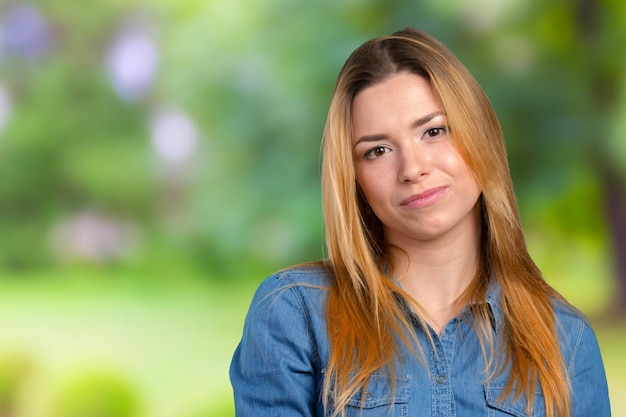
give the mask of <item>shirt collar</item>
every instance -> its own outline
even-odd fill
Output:
[[[494,277],[491,277],[487,285],[485,300],[489,308],[488,312],[490,317],[491,323],[493,330],[497,332],[500,327],[502,320],[501,295],[500,287],[497,281]],[[407,301],[403,297],[399,297],[400,302],[408,312],[412,312],[412,309]],[[397,277],[394,277],[395,284],[401,288],[401,285]],[[478,301],[477,303],[482,303],[482,301]]]
[[[489,312],[493,327],[496,332],[500,327],[502,319],[501,294],[500,287],[496,279],[493,276],[489,281],[486,292],[486,297],[485,295],[486,302],[489,307]]]

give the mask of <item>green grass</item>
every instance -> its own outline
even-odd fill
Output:
[[[24,378],[20,413],[14,417],[51,417],[50,411],[61,391],[76,379],[87,374],[109,373],[120,377],[133,387],[142,411],[137,417],[227,417],[233,415],[232,394],[228,378],[228,368],[231,356],[240,337],[243,320],[257,282],[204,283],[195,276],[189,275],[159,279],[138,278],[129,272],[77,274],[0,281],[0,367],[2,358],[21,359]],[[622,354],[626,341],[626,322],[599,322],[594,323],[605,361],[611,394],[614,416],[626,416],[626,401],[621,394],[626,391],[626,355]]]
[[[140,417],[200,417],[232,415],[232,394],[227,375],[230,358],[241,334],[243,320],[254,288],[236,283],[229,285],[206,285],[192,279],[181,279],[171,284],[139,282],[127,276],[113,276],[106,279],[69,278],[22,281],[3,281],[0,285],[0,357],[21,358],[27,365],[20,417],[49,417],[56,398],[63,387],[82,375],[106,372],[118,375],[134,386],[143,411]]]

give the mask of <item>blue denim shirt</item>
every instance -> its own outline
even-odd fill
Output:
[[[234,354],[230,370],[230,376],[234,391],[236,415],[240,417],[255,417],[328,416],[331,412],[322,408],[321,388],[329,353],[325,307],[330,276],[321,266],[302,266],[279,272],[265,280],[257,290],[246,319],[242,339]],[[513,394],[499,402],[507,377],[507,372],[488,381],[484,373],[485,363],[478,339],[464,311],[447,324],[439,336],[429,329],[434,338],[434,347],[417,324],[416,330],[426,357],[426,367],[406,347],[402,347],[401,358],[402,364],[396,377],[396,388],[394,393],[388,376],[383,372],[373,375],[361,398],[360,390],[349,403],[346,417],[399,416],[486,417],[525,416],[526,398],[515,401]],[[572,383],[572,417],[610,417],[606,377],[596,337],[586,321],[569,309],[556,304],[555,308],[561,347]],[[487,299],[491,310],[495,344],[501,319],[498,286],[493,284],[488,288]],[[539,391],[535,397],[532,416],[545,416],[543,399]]]

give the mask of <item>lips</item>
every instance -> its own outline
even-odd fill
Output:
[[[403,200],[400,204],[401,206],[413,208],[421,208],[429,206],[435,203],[440,200],[447,191],[447,187],[443,186],[429,189],[421,193],[413,195]]]

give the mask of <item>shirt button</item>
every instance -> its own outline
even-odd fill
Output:
[[[447,379],[445,375],[438,375],[436,378],[436,382],[439,384],[443,384],[445,383]]]
[[[373,394],[370,392],[365,392],[364,397],[365,400],[368,401],[372,399],[373,398]]]

